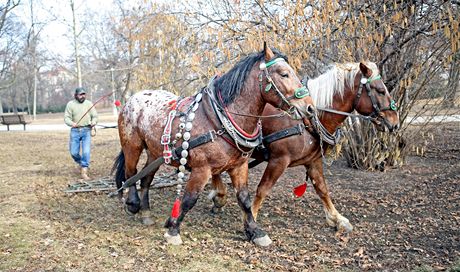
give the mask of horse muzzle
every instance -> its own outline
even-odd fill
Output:
[[[306,104],[308,105],[300,109],[298,107],[297,109],[303,119],[304,118],[310,119],[313,118],[317,113],[316,108],[312,105],[310,104]]]
[[[312,105],[307,105],[305,108],[305,113],[306,117],[310,119],[311,118],[317,114],[317,112],[316,108]]]
[[[372,121],[378,130],[382,132],[387,132],[387,131],[391,133],[396,132],[399,128],[400,127],[399,123],[393,124],[387,120],[387,119],[382,116],[378,116],[377,118],[372,119]]]

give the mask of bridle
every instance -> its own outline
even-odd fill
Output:
[[[370,86],[371,82],[382,78],[379,74],[378,76],[367,78],[362,76],[356,97],[353,104],[353,108],[356,109],[359,103],[362,94],[362,90],[365,88],[369,97],[370,97],[373,109],[373,112],[368,116],[339,111],[333,109],[325,108],[317,106],[317,110],[338,114],[346,116],[357,117],[362,119],[371,121],[376,119],[380,117],[380,112],[389,110],[393,111],[397,111],[397,106],[395,100],[391,99],[389,107],[381,108],[378,102],[374,95]],[[339,141],[341,134],[340,129],[336,130],[333,134],[329,133],[325,127],[321,123],[317,114],[312,117],[312,122],[315,129],[320,136],[322,140],[331,145],[335,145]],[[301,83],[307,87],[307,81]]]
[[[265,93],[268,93],[272,88],[281,100],[280,105],[279,103],[278,108],[281,108],[283,104],[286,104],[288,107],[287,113],[292,113],[296,111],[296,109],[289,101],[293,99],[301,99],[305,97],[310,95],[308,89],[304,86],[298,88],[294,91],[294,95],[287,97],[281,92],[272,79],[268,70],[269,67],[277,63],[282,61],[286,62],[285,58],[276,58],[267,62],[261,62],[259,67],[262,71],[259,75],[259,87],[261,92],[263,92],[263,74],[268,82],[264,90]]]
[[[356,109],[359,103],[362,94],[362,90],[365,88],[370,99],[372,104],[373,112],[368,116],[371,118],[377,118],[379,117],[381,112],[389,110],[393,111],[397,111],[397,106],[395,100],[391,99],[389,107],[381,108],[376,98],[371,89],[370,84],[371,82],[382,78],[378,75],[374,77],[367,78],[363,76],[360,81],[360,87],[358,90],[357,96],[355,98],[353,109],[354,108]]]

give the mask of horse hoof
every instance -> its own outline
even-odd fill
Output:
[[[124,210],[129,216],[133,216],[136,214],[134,213],[129,210],[129,206],[125,204],[124,206]]]
[[[219,207],[213,206],[211,210],[211,213],[214,214],[219,214],[223,213],[223,207]]]
[[[253,239],[253,241],[252,242],[258,246],[264,247],[269,246],[272,242],[272,241],[268,235],[265,235],[265,236]]]
[[[326,223],[331,227],[337,227],[338,223],[337,226],[335,221],[334,221],[326,215]]]
[[[148,226],[153,225],[154,223],[154,221],[149,217],[142,217],[141,220],[142,220],[142,224]]]
[[[168,244],[175,245],[180,245],[182,244],[182,240],[179,234],[172,236],[167,231],[164,235],[165,238]]]
[[[150,225],[154,224],[154,221],[152,220],[150,210],[141,210],[139,214],[141,221],[143,225]]]
[[[353,228],[353,227],[349,222],[348,220],[343,220],[338,223],[337,230],[341,232],[348,233],[352,232]]]
[[[217,191],[215,190],[211,190],[207,197],[209,200],[213,200],[216,195],[217,195]]]

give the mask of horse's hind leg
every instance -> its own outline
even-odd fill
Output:
[[[307,175],[311,180],[316,192],[322,201],[323,203],[324,209],[326,216],[326,220],[329,225],[336,228],[339,231],[351,232],[353,230],[353,226],[350,224],[348,219],[340,214],[335,208],[329,195],[328,189],[323,175],[323,168],[322,159],[320,158],[313,162],[310,166],[307,171]]]
[[[140,192],[139,192],[141,200],[140,205],[140,216],[143,224],[146,225],[151,225],[154,223],[151,217],[149,201],[149,189],[155,174],[158,171],[159,167],[155,168],[157,169],[154,169],[147,175],[141,179],[140,187]],[[144,168],[148,166],[153,160],[153,159],[149,156],[144,166]]]
[[[212,199],[212,200],[214,204],[211,210],[211,212],[215,214],[220,213],[221,213],[227,201],[227,187],[223,182],[221,175],[217,174],[219,175],[213,175],[212,178],[212,182],[211,184],[213,189],[208,196],[208,198]]]
[[[211,176],[211,171],[208,167],[197,168],[193,168],[188,181],[187,182],[180,209],[180,213],[177,218],[169,217],[164,226],[168,229],[164,236],[169,244],[178,245],[182,243],[180,235],[180,226],[185,216],[193,207],[196,203],[200,193],[202,192],[207,182]]]
[[[236,191],[236,194],[239,206],[240,206],[243,212],[243,220],[245,231],[246,236],[254,243],[259,246],[269,246],[272,242],[268,235],[260,228],[258,226],[253,216],[251,209],[251,201],[247,185],[248,181],[248,164],[246,163],[242,165],[229,171],[228,172],[231,178],[234,187]]]
[[[158,168],[154,170],[151,173],[145,177],[141,179],[141,182],[140,187],[141,185],[140,194],[141,198],[140,209],[140,216],[143,224],[146,225],[151,225],[154,223],[151,217],[150,207],[149,202],[149,190],[151,183]]]
[[[143,149],[141,148],[129,147],[131,148],[124,148],[123,151],[125,155],[125,174],[126,180],[133,176],[137,173],[137,165],[140,156]],[[132,215],[138,213],[140,209],[140,199],[135,185],[130,186],[125,204],[125,210],[128,214]]]

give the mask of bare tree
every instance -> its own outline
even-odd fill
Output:
[[[422,112],[414,112],[422,98],[444,97],[454,85],[448,86],[445,75],[449,74],[445,67],[459,67],[452,60],[458,50],[458,24],[459,12],[457,3],[442,0],[420,1],[365,1],[361,0],[330,2],[272,1],[258,1],[252,2],[223,0],[225,1],[196,1],[187,4],[164,6],[151,6],[150,18],[138,13],[139,17],[133,16],[131,20],[146,21],[138,24],[132,23],[139,35],[129,36],[141,43],[139,65],[144,65],[147,60],[152,67],[136,71],[136,78],[138,82],[158,74],[158,64],[162,72],[170,68],[171,62],[166,62],[164,56],[159,64],[156,55],[183,56],[187,61],[175,64],[177,68],[188,71],[189,77],[208,78],[220,68],[224,70],[237,58],[260,47],[261,41],[266,40],[291,56],[291,64],[303,74],[315,76],[332,62],[354,62],[365,60],[377,62],[387,86],[399,103],[402,128],[396,135],[376,135],[369,126],[348,127],[348,144],[353,145],[353,136],[365,139],[378,139],[379,145],[370,144],[363,154],[348,154],[349,158],[367,163],[349,163],[368,169],[380,169],[402,164],[409,149],[405,142],[414,134],[409,131],[411,119]],[[163,41],[180,39],[180,46]],[[182,32],[166,31],[169,24],[173,30],[181,27]],[[451,70],[451,82],[455,83],[455,71]],[[443,108],[431,108],[433,115]],[[160,77],[156,80],[166,81],[170,77]],[[351,147],[344,152],[352,152],[358,148]],[[185,75],[177,82],[185,82]]]
[[[79,35],[80,36],[81,32],[77,29],[77,25],[75,8],[75,4],[74,0],[69,0],[70,7],[72,12],[72,31],[73,37],[74,55],[75,59],[76,67],[77,78],[78,86],[82,86],[82,77],[80,60],[80,56],[79,52],[80,48],[80,44],[78,40]]]

